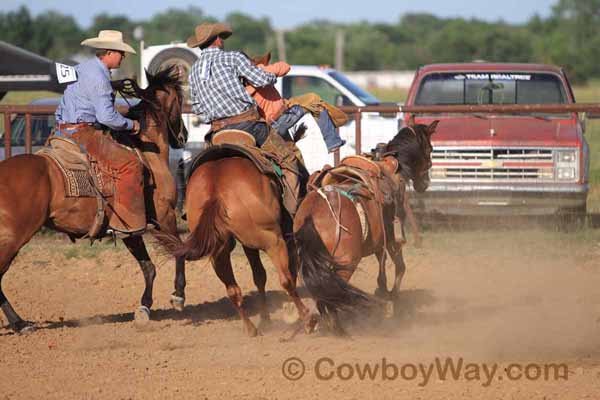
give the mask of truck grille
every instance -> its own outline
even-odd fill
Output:
[[[554,180],[554,158],[552,149],[518,148],[455,148],[435,147],[432,153],[432,168],[431,173],[432,181],[459,182],[518,182],[541,181],[545,182]]]

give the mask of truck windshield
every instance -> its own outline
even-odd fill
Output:
[[[350,92],[356,96],[363,102],[367,105],[376,105],[382,103],[376,97],[361,88],[351,81],[344,75],[337,71],[329,71],[328,74],[342,85],[347,88]]]
[[[428,75],[421,82],[415,101],[415,105],[462,105],[491,104],[540,104],[567,103],[567,98],[562,82],[558,76],[548,73],[498,72],[455,72],[453,73],[436,73]]]

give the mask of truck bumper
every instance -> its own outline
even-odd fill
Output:
[[[412,193],[411,202],[414,212],[428,214],[440,214],[452,216],[537,216],[554,215],[562,213],[585,213],[588,190],[588,185],[566,187],[552,186],[528,189],[522,188],[503,189],[496,187],[483,188],[479,187],[446,187],[442,185],[432,185],[425,193]]]

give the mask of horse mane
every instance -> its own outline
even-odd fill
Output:
[[[182,83],[179,71],[177,66],[173,64],[161,69],[155,73],[150,73],[147,69],[145,72],[148,83],[148,87],[144,90],[146,95],[150,95],[154,98],[154,94],[157,89],[162,89],[166,90],[170,88],[175,89],[178,97],[180,99],[183,95]]]
[[[133,89],[133,96],[141,100],[138,104],[130,108],[127,116],[134,119],[140,119],[139,115],[145,112],[149,112],[156,118],[158,117],[159,109],[156,92],[161,89],[165,91],[171,88],[175,90],[179,100],[183,95],[182,83],[175,65],[169,66],[154,73],[150,73],[147,69],[145,72],[148,83],[147,87],[143,89],[138,86],[134,82]]]
[[[386,146],[386,153],[393,153],[394,157],[398,160],[400,167],[400,172],[405,179],[413,179],[419,162],[424,155],[424,145],[427,140],[426,125],[417,124],[402,128]]]

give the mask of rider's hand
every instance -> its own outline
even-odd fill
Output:
[[[131,132],[133,135],[137,135],[140,131],[140,125],[139,121],[135,120],[133,120],[133,127],[131,131]]]

